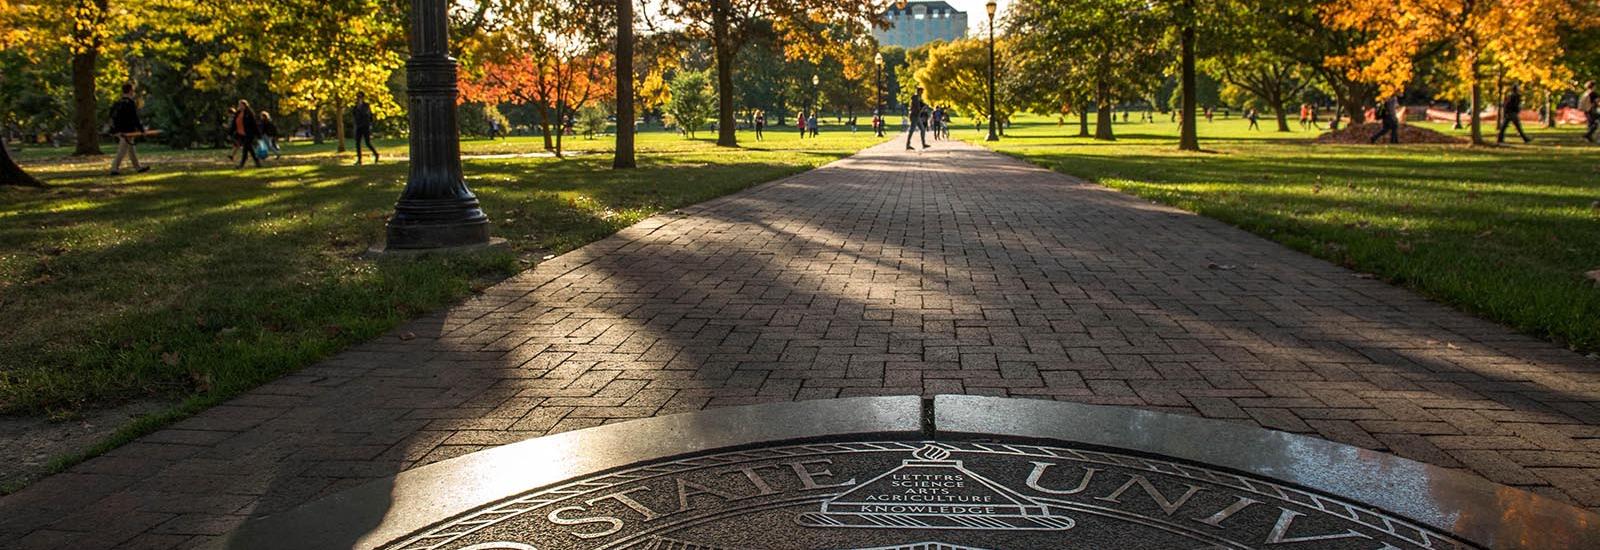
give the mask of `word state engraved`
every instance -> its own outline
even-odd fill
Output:
[[[1434,550],[1471,548],[1461,541],[1360,503],[1342,501],[1310,490],[1190,464],[1057,446],[964,442],[861,441],[756,448],[643,465],[539,490],[478,510],[392,542],[387,550],[982,550],[1141,548],[1195,550],[1201,549]]]

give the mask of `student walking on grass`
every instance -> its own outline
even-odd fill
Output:
[[[281,152],[278,145],[279,132],[269,112],[263,110],[260,115],[259,125],[261,132],[261,139],[266,145],[265,150],[271,154],[275,155],[275,158],[281,159]]]
[[[1381,130],[1370,138],[1369,143],[1375,143],[1381,138],[1387,135],[1391,144],[1399,144],[1398,98],[1392,97],[1377,105],[1376,114],[1381,123]]]
[[[1499,115],[1500,116],[1497,143],[1504,143],[1506,131],[1509,126],[1514,126],[1518,135],[1526,144],[1532,141],[1524,132],[1520,119],[1522,107],[1522,99],[1519,84],[1512,83],[1503,100]]]
[[[364,92],[357,92],[356,102],[352,107],[351,112],[354,126],[355,149],[357,156],[356,166],[363,165],[363,159],[362,146],[365,142],[367,149],[371,151],[374,164],[379,163],[379,154],[372,143],[372,133],[374,117],[371,107],[368,103]]]
[[[261,134],[259,119],[246,100],[240,99],[236,109],[232,125],[232,129],[235,142],[241,149],[239,160],[236,168],[243,168],[246,159],[253,160],[256,167],[261,167],[261,160],[255,145]]]
[[[753,124],[755,131],[755,138],[759,141],[763,140],[763,133],[766,122],[766,116],[763,110],[757,110],[755,114]]]
[[[150,167],[139,164],[134,139],[144,134],[145,129],[138,115],[138,105],[134,95],[134,86],[130,83],[122,86],[122,96],[111,107],[109,115],[111,122],[111,133],[118,138],[118,149],[110,170],[110,175],[115,176],[120,175],[120,168],[124,157],[128,158],[137,173],[147,172]]]
[[[1246,110],[1246,117],[1249,122],[1249,129],[1254,130],[1258,130],[1260,129],[1258,121],[1259,117],[1258,112],[1253,108],[1251,108]]]

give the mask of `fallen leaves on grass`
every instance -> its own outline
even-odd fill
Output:
[[[1400,252],[1404,254],[1409,254],[1414,251],[1414,247],[1410,242],[1397,240],[1395,241],[1396,249]]]
[[[1600,287],[1600,269],[1596,269],[1588,272],[1584,275],[1590,281],[1594,282],[1597,287]]]
[[[1315,142],[1321,144],[1369,144],[1372,136],[1381,129],[1381,123],[1374,122],[1348,126],[1336,131],[1325,133],[1318,137]],[[1429,129],[1414,125],[1406,124],[1400,127],[1400,144],[1428,143],[1445,144],[1463,143],[1464,140]],[[1387,136],[1380,143],[1387,144]]]
[[[160,354],[160,358],[161,362],[169,366],[177,366],[181,360],[180,355],[176,352],[165,352]]]

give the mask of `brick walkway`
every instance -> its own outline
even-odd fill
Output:
[[[0,539],[7,548],[183,548],[229,530],[251,514],[271,513],[397,471],[525,438],[639,417],[750,403],[876,394],[971,393],[1127,405],[1223,419],[1309,434],[1458,469],[1597,509],[1600,501],[1600,364],[1200,217],[1148,203],[958,143],[911,154],[890,143],[815,171],[653,219],[510,279],[487,293],[0,499]]]

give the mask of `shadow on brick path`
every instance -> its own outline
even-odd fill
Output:
[[[741,404],[868,395],[966,393],[1121,405],[1216,418],[1321,437],[1477,474],[1594,509],[1600,506],[1600,364],[1208,219],[1156,205],[957,142],[907,153],[893,141],[820,169],[651,219],[514,277],[467,301],[0,499],[0,540],[25,548],[188,547],[223,533],[250,516],[268,514],[412,467],[544,434],[657,415]]]

